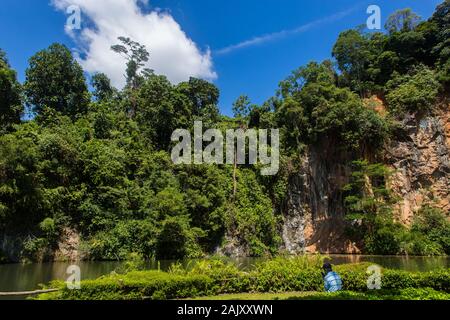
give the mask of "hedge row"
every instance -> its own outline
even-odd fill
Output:
[[[61,288],[60,292],[39,295],[38,299],[45,300],[59,299],[68,300],[129,300],[152,299],[157,300],[164,299],[193,297],[207,295],[211,293],[211,288],[213,285],[212,279],[206,276],[199,275],[183,276],[169,274],[164,272],[152,271],[134,271],[125,275],[115,274],[105,276],[95,280],[90,280],[82,281],[80,290],[72,290],[68,289],[65,283],[58,281],[52,282],[49,286]]]
[[[450,294],[429,288],[406,288],[408,289],[390,290],[372,290],[364,292],[344,291],[333,293],[320,292],[302,295],[293,298],[296,300],[450,300]]]
[[[249,272],[245,272],[234,269],[229,269],[225,273],[217,268],[212,268],[205,272],[191,271],[184,274],[178,274],[155,271],[135,271],[123,275],[117,274],[102,277],[96,280],[87,280],[82,282],[80,290],[68,290],[63,282],[53,282],[51,286],[57,286],[62,289],[55,293],[41,295],[37,299],[102,300],[165,299],[173,299],[197,297],[230,293],[259,292],[323,291],[323,280],[319,269],[313,269],[309,268],[301,270],[270,265],[266,265]],[[384,269],[382,273],[382,290],[399,290],[411,288],[430,288],[442,292],[450,293],[450,269],[428,272],[415,273],[404,271]],[[340,265],[336,269],[342,277],[345,290],[357,292],[366,292],[368,275],[366,271],[366,265]]]

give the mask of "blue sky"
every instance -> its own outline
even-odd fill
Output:
[[[241,94],[247,94],[254,103],[261,103],[274,94],[279,82],[287,76],[292,70],[313,60],[320,61],[329,58],[332,47],[339,33],[345,30],[365,23],[367,17],[366,10],[369,4],[380,5],[383,25],[389,14],[398,9],[410,7],[426,20],[442,0],[382,0],[378,1],[322,0],[311,1],[289,0],[155,0],[145,4],[143,0],[137,0],[142,16],[155,12],[165,16],[154,17],[157,25],[163,29],[169,25],[168,34],[153,33],[152,43],[156,43],[154,36],[180,40],[183,46],[175,50],[169,45],[162,44],[154,50],[155,69],[167,70],[173,79],[180,79],[191,73],[211,79],[221,90],[220,106],[222,113],[230,115],[232,102]],[[119,13],[108,5],[98,8],[86,6],[87,16],[83,10],[82,30],[72,37],[64,31],[67,15],[61,9],[70,0],[54,0],[60,3],[59,10],[47,0],[3,0],[0,12],[0,48],[6,51],[11,64],[18,72],[20,80],[24,81],[24,73],[30,56],[54,42],[60,42],[77,51],[83,52],[87,45],[80,40],[84,28],[89,28],[90,18],[100,19]],[[108,62],[109,66],[99,66],[99,59],[85,62],[88,69],[115,67],[115,63]],[[101,0],[105,2],[134,2],[135,0]],[[75,0],[76,3],[94,2],[99,0]],[[134,29],[146,29],[135,24]],[[142,21],[131,16],[133,22]],[[145,32],[138,35],[145,38]]]

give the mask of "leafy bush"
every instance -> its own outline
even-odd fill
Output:
[[[81,290],[68,290],[64,283],[58,282],[51,283],[51,286],[56,286],[61,289],[57,294],[47,295],[42,295],[42,299],[83,300],[122,300],[151,299],[155,300],[192,297],[203,295],[207,295],[211,293],[210,289],[212,280],[206,276],[195,275],[189,276],[171,275],[163,272],[155,271],[134,271],[124,275],[114,274],[100,278],[96,280],[87,280],[82,282]]]
[[[41,230],[48,238],[52,238],[56,235],[57,231],[55,221],[51,218],[46,218],[41,222],[39,226]]]
[[[314,291],[319,290],[323,287],[323,282],[321,274],[321,268],[325,257],[321,256],[297,256],[299,257],[281,258],[276,258],[256,265],[254,271],[250,273],[253,279],[252,288],[253,291],[264,292],[297,291]]]
[[[213,285],[211,289],[215,292],[222,293],[231,293],[244,292],[250,290],[251,281],[250,276],[248,273],[240,271],[235,264],[218,259],[211,260],[203,260],[196,262],[192,268],[187,274],[190,275],[202,275],[210,277],[213,281]]]
[[[126,273],[134,271],[144,270],[146,265],[146,262],[142,254],[136,253],[129,253],[125,261],[122,266],[123,272],[124,273]]]
[[[407,231],[402,234],[401,239],[401,243],[400,245],[402,253],[411,255],[424,256],[436,256],[443,255],[445,252],[440,243],[432,240],[425,234],[415,231]]]
[[[428,242],[432,243],[436,246],[440,247],[440,251],[450,254],[450,223],[445,217],[444,213],[442,210],[428,206],[423,206],[415,216],[412,227],[412,231],[420,233],[426,237]]]
[[[6,256],[0,248],[0,263],[6,263],[8,260]]]
[[[410,112],[414,113],[418,112],[425,114],[432,110],[438,94],[440,85],[436,78],[435,72],[426,67],[422,66],[416,68],[411,74],[403,75],[396,75],[392,80],[387,83],[387,92],[386,97],[391,113],[397,115],[401,114],[405,112]]]
[[[375,220],[373,233],[365,237],[365,249],[368,254],[379,254],[384,255],[395,254],[399,253],[400,249],[400,241],[398,236],[399,232],[403,227],[400,225],[390,221],[386,221],[377,217]]]
[[[21,255],[23,259],[31,261],[41,261],[45,260],[49,248],[48,247],[49,243],[47,239],[28,236],[23,243]]]
[[[179,264],[174,264],[169,272],[151,271],[132,271],[125,274],[113,274],[94,280],[83,281],[80,290],[68,290],[64,284],[59,282],[50,283],[50,287],[60,288],[59,292],[49,295],[40,295],[40,299],[171,299],[234,293],[261,292],[315,291],[319,292],[323,291],[323,279],[321,275],[321,268],[324,257],[320,256],[301,256],[303,257],[279,258],[257,264],[249,271],[239,270],[236,265],[218,259],[198,261],[184,268]],[[366,262],[358,264],[338,265],[335,269],[342,277],[344,290],[358,292],[365,292],[369,295],[384,295],[383,291],[389,291],[393,293],[397,290],[428,288],[442,292],[450,293],[450,269],[427,272],[410,272],[398,270],[382,269],[381,277],[382,291],[372,291],[367,289],[367,282],[368,278],[367,269],[371,264]]]
[[[398,294],[394,294],[397,292],[382,292],[385,294],[381,297],[385,300],[450,300],[450,294],[445,292],[437,291],[431,288],[408,288],[400,290]]]
[[[148,221],[134,220],[128,221],[120,221],[111,231],[97,233],[89,242],[89,252],[90,256],[97,259],[118,260],[126,260],[130,253],[138,253],[148,258],[151,257],[154,250],[156,229],[154,224]]]

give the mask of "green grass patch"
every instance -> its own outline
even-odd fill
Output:
[[[367,280],[369,276],[366,272],[369,263],[337,266],[336,271],[341,275],[345,292],[330,295],[323,293],[323,283],[320,266],[321,262],[317,259],[309,261],[304,258],[279,258],[261,263],[248,271],[241,271],[236,265],[219,260],[208,260],[200,261],[186,269],[175,264],[168,272],[152,271],[134,271],[123,274],[113,274],[94,280],[82,281],[80,290],[69,290],[62,281],[50,283],[48,287],[61,288],[59,292],[40,295],[36,299],[91,300],[136,300],[149,299],[156,300],[194,298],[199,297],[215,297],[228,294],[239,294],[254,293],[275,294],[272,298],[287,298],[281,293],[286,292],[302,292],[296,298],[309,299],[398,299],[436,299],[447,298],[450,291],[450,269],[427,272],[411,272],[396,270],[382,269],[382,291],[367,291]]]
[[[314,292],[294,292],[272,293],[251,293],[229,294],[196,298],[192,300],[236,301],[242,300],[253,301],[286,300],[450,300],[450,294],[429,288],[418,289],[410,288],[409,289],[395,290],[385,290],[364,292],[344,291],[336,293]]]

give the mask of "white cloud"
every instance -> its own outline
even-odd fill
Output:
[[[169,13],[156,10],[146,13],[141,10],[139,3],[148,4],[148,0],[52,0],[52,4],[57,8],[65,12],[67,7],[74,5],[80,6],[83,19],[89,19],[89,24],[82,20],[81,31],[67,31],[79,44],[83,58],[79,60],[84,69],[89,73],[102,72],[108,75],[115,86],[121,88],[124,84],[125,62],[124,58],[110,50],[111,45],[117,44],[119,35],[128,37],[144,45],[150,53],[150,60],[146,66],[154,70],[158,74],[165,74],[171,82],[176,83],[187,80],[192,76],[212,80],[218,77],[213,69],[213,64],[210,51],[202,52],[197,46],[185,33]]]
[[[313,28],[327,23],[331,23],[341,19],[347,16],[356,10],[359,6],[355,6],[355,7],[339,12],[335,14],[306,24],[293,29],[279,31],[252,38],[223,48],[215,51],[215,54],[222,55],[230,53],[240,49],[246,48],[276,40],[285,37],[297,34],[303,33]]]

